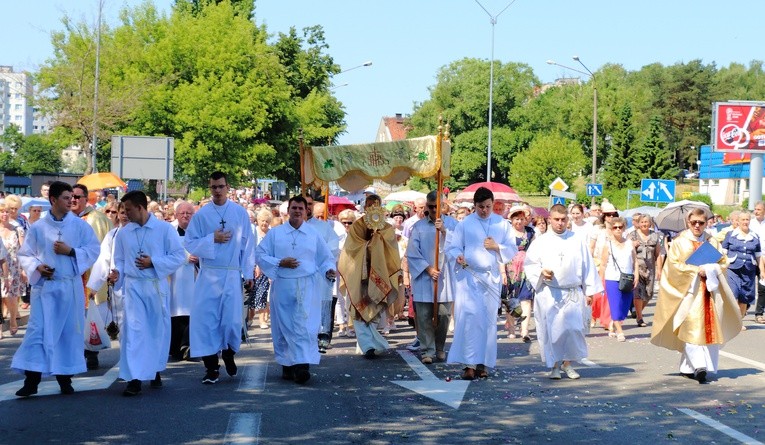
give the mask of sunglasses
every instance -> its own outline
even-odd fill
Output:
[[[619,215],[616,213],[603,213],[603,216],[606,217],[614,217]]]
[[[114,210],[106,210],[105,213],[108,214],[117,214],[118,212]]]
[[[343,220],[342,224],[348,226],[352,225],[353,223],[354,222],[344,221]]]
[[[706,221],[700,221],[696,220],[694,221],[689,221],[689,224],[692,226],[698,226],[705,225],[706,223]]]
[[[612,226],[612,230],[623,230],[624,228],[624,226]]]
[[[71,199],[74,200],[85,198],[85,195],[73,195],[75,194],[71,195]]]

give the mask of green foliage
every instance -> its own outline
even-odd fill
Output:
[[[190,14],[196,16],[202,14],[205,8],[223,3],[230,3],[232,6],[236,14],[245,17],[250,21],[253,17],[254,11],[255,9],[254,0],[175,0],[175,10],[181,13]]]
[[[511,165],[510,180],[509,184],[519,192],[535,192],[544,191],[549,192],[548,186],[558,176],[568,183],[573,183],[574,179],[581,173],[587,161],[578,142],[564,137],[558,134],[538,136],[531,144],[528,149],[516,155]]]
[[[697,201],[705,203],[709,206],[711,211],[714,212],[714,205],[711,199],[708,195],[696,193],[691,195],[688,199],[689,200],[693,201]],[[748,208],[746,207],[741,207],[744,208]],[[748,206],[748,201],[747,204]]]
[[[60,171],[62,167],[61,155],[63,146],[57,145],[56,141],[52,135],[41,135],[35,134],[25,137],[15,125],[9,125],[0,137],[0,145],[4,147],[4,151],[0,155],[0,169],[7,174],[26,175],[34,173],[51,173]]]
[[[649,133],[642,145],[635,163],[635,176],[642,174],[641,178],[662,179],[671,179],[675,178],[679,170],[672,158],[672,152],[667,149],[661,128],[661,117],[655,116],[650,120]]]
[[[634,187],[640,178],[639,169],[637,175],[634,169],[634,157],[633,159],[635,137],[632,122],[632,113],[630,104],[624,104],[621,111],[612,137],[611,144],[604,170],[605,186],[608,188],[623,188]]]

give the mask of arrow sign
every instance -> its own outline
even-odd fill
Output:
[[[659,182],[659,189],[666,195],[666,199],[670,200],[674,200],[674,198],[673,193],[672,193],[664,182]]]
[[[644,195],[648,198],[647,200],[653,201],[654,199],[654,193],[656,186],[654,182],[650,182],[648,187],[644,190],[642,191],[642,195]]]
[[[603,185],[601,184],[590,183],[586,184],[586,188],[587,196],[602,196],[603,192]]]
[[[394,380],[393,383],[455,409],[459,408],[470,381],[458,380],[453,380],[449,382],[439,379],[409,351],[403,350],[397,351],[412,369],[422,380]]]
[[[675,192],[676,184],[674,180],[651,179],[641,179],[641,201],[645,202],[664,203],[673,202],[675,199]]]

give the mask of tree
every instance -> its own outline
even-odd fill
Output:
[[[62,167],[62,161],[61,156],[62,146],[58,144],[52,135],[42,135],[34,134],[25,137],[15,125],[9,125],[0,137],[0,144],[5,148],[0,157],[0,169],[8,174],[27,175],[34,173],[54,173],[60,171]]]
[[[255,8],[254,0],[175,0],[175,11],[182,13],[186,13],[194,15],[200,15],[206,7],[217,5],[221,3],[230,3],[236,14],[245,17],[249,20],[252,20]]]
[[[665,140],[662,134],[662,118],[657,115],[651,118],[650,124],[649,133],[642,147],[636,170],[642,174],[641,178],[656,179],[671,179],[677,176],[679,168],[675,163],[673,159],[673,154],[666,146]]]
[[[617,124],[612,137],[607,159],[604,170],[605,187],[617,189],[633,187],[636,183],[633,171],[634,156],[636,147],[634,145],[635,139],[634,130],[632,124],[632,112],[629,104],[625,104],[621,110]]]
[[[587,162],[580,144],[574,140],[568,139],[558,134],[537,136],[528,149],[516,155],[511,165],[510,180],[510,185],[520,192],[532,192],[549,191],[547,186],[560,176],[565,182],[572,183],[575,178],[580,175]]]

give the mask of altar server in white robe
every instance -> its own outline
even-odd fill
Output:
[[[168,278],[186,261],[185,252],[175,229],[168,223],[158,219],[147,211],[148,199],[142,191],[131,191],[121,198],[130,223],[119,231],[115,240],[114,257],[114,269],[109,276],[116,289],[122,289],[124,310],[123,328],[120,334],[120,352],[119,377],[128,382],[122,395],[133,396],[141,393],[141,380],[151,380],[151,387],[162,387],[160,372],[166,368],[170,339],[170,319],[168,303],[170,291]]]
[[[232,377],[238,373],[233,355],[240,349],[242,333],[244,296],[241,282],[248,287],[253,286],[255,237],[252,232],[249,216],[243,207],[227,199],[229,186],[225,175],[221,172],[214,172],[208,180],[213,202],[202,207],[192,218],[184,239],[185,249],[201,261],[196,283],[190,318],[190,346],[193,357],[203,357],[206,372],[201,383],[208,384],[218,383],[219,367],[218,353],[220,352],[227,372]]]
[[[318,336],[318,347],[320,353],[325,353],[331,342],[334,323],[333,317],[334,313],[334,304],[337,298],[333,298],[333,290],[335,283],[327,280],[319,280],[318,286],[320,287],[321,303],[321,324]],[[339,245],[339,237],[335,232],[333,225],[329,222],[314,217],[314,202],[312,197],[306,196],[307,207],[306,210],[306,223],[314,229],[326,243],[336,262],[340,252]],[[325,205],[321,202],[321,206]]]
[[[272,228],[256,249],[257,264],[266,275],[273,280],[271,290],[271,330],[276,362],[282,365],[282,378],[302,384],[310,379],[309,364],[319,364],[320,355],[316,346],[316,340],[320,325],[323,281],[335,281],[335,258],[320,235],[304,221],[307,202],[302,196],[295,196],[288,201],[289,223]]]
[[[481,187],[474,192],[475,213],[468,215],[455,229],[452,236],[447,242],[446,255],[456,265],[455,280],[455,325],[453,342],[448,355],[447,363],[461,363],[465,365],[462,379],[469,380],[489,377],[486,368],[496,367],[497,341],[496,325],[502,282],[500,269],[502,264],[509,262],[517,252],[515,241],[509,223],[502,217],[493,213],[493,193],[485,187]]]
[[[85,322],[85,297],[81,275],[92,266],[99,254],[99,242],[89,224],[71,213],[72,186],[57,180],[50,185],[49,198],[51,209],[46,216],[31,227],[18,254],[19,261],[31,284],[31,311],[25,336],[11,363],[11,368],[26,375],[24,386],[15,394],[20,397],[28,397],[36,393],[42,376],[56,375],[62,394],[70,394],[74,392],[71,381],[71,375],[87,371],[82,351],[84,342],[83,330]]]
[[[550,211],[549,222],[551,230],[536,239],[527,252],[524,264],[524,269],[527,279],[536,291],[534,303],[534,316],[542,361],[551,369],[549,376],[552,379],[560,379],[562,370],[571,380],[581,377],[571,365],[570,361],[580,361],[589,355],[585,335],[589,327],[590,309],[593,295],[604,290],[593,259],[589,252],[586,239],[567,229],[568,217],[566,208],[561,205],[554,205]]]
[[[413,296],[417,321],[417,334],[420,344],[421,359],[424,364],[431,364],[434,360],[445,361],[445,345],[454,297],[453,281],[454,271],[454,262],[445,263],[443,254],[448,232],[452,233],[458,223],[453,217],[443,215],[439,218],[436,214],[437,193],[433,191],[427,195],[427,209],[424,217],[413,225],[406,252],[409,270],[413,280]],[[437,327],[434,327],[432,322],[434,307],[433,299],[434,289],[434,281],[438,283]],[[435,260],[436,242],[436,231],[440,232],[438,265]]]
[[[170,351],[170,356],[177,360],[186,360],[190,358],[189,333],[190,316],[194,293],[195,283],[199,263],[199,259],[187,252],[185,262],[170,278],[171,291],[170,298],[171,334]],[[194,213],[194,207],[190,203],[183,201],[175,205],[176,220],[171,223],[176,230],[182,241],[185,237],[185,232]]]

